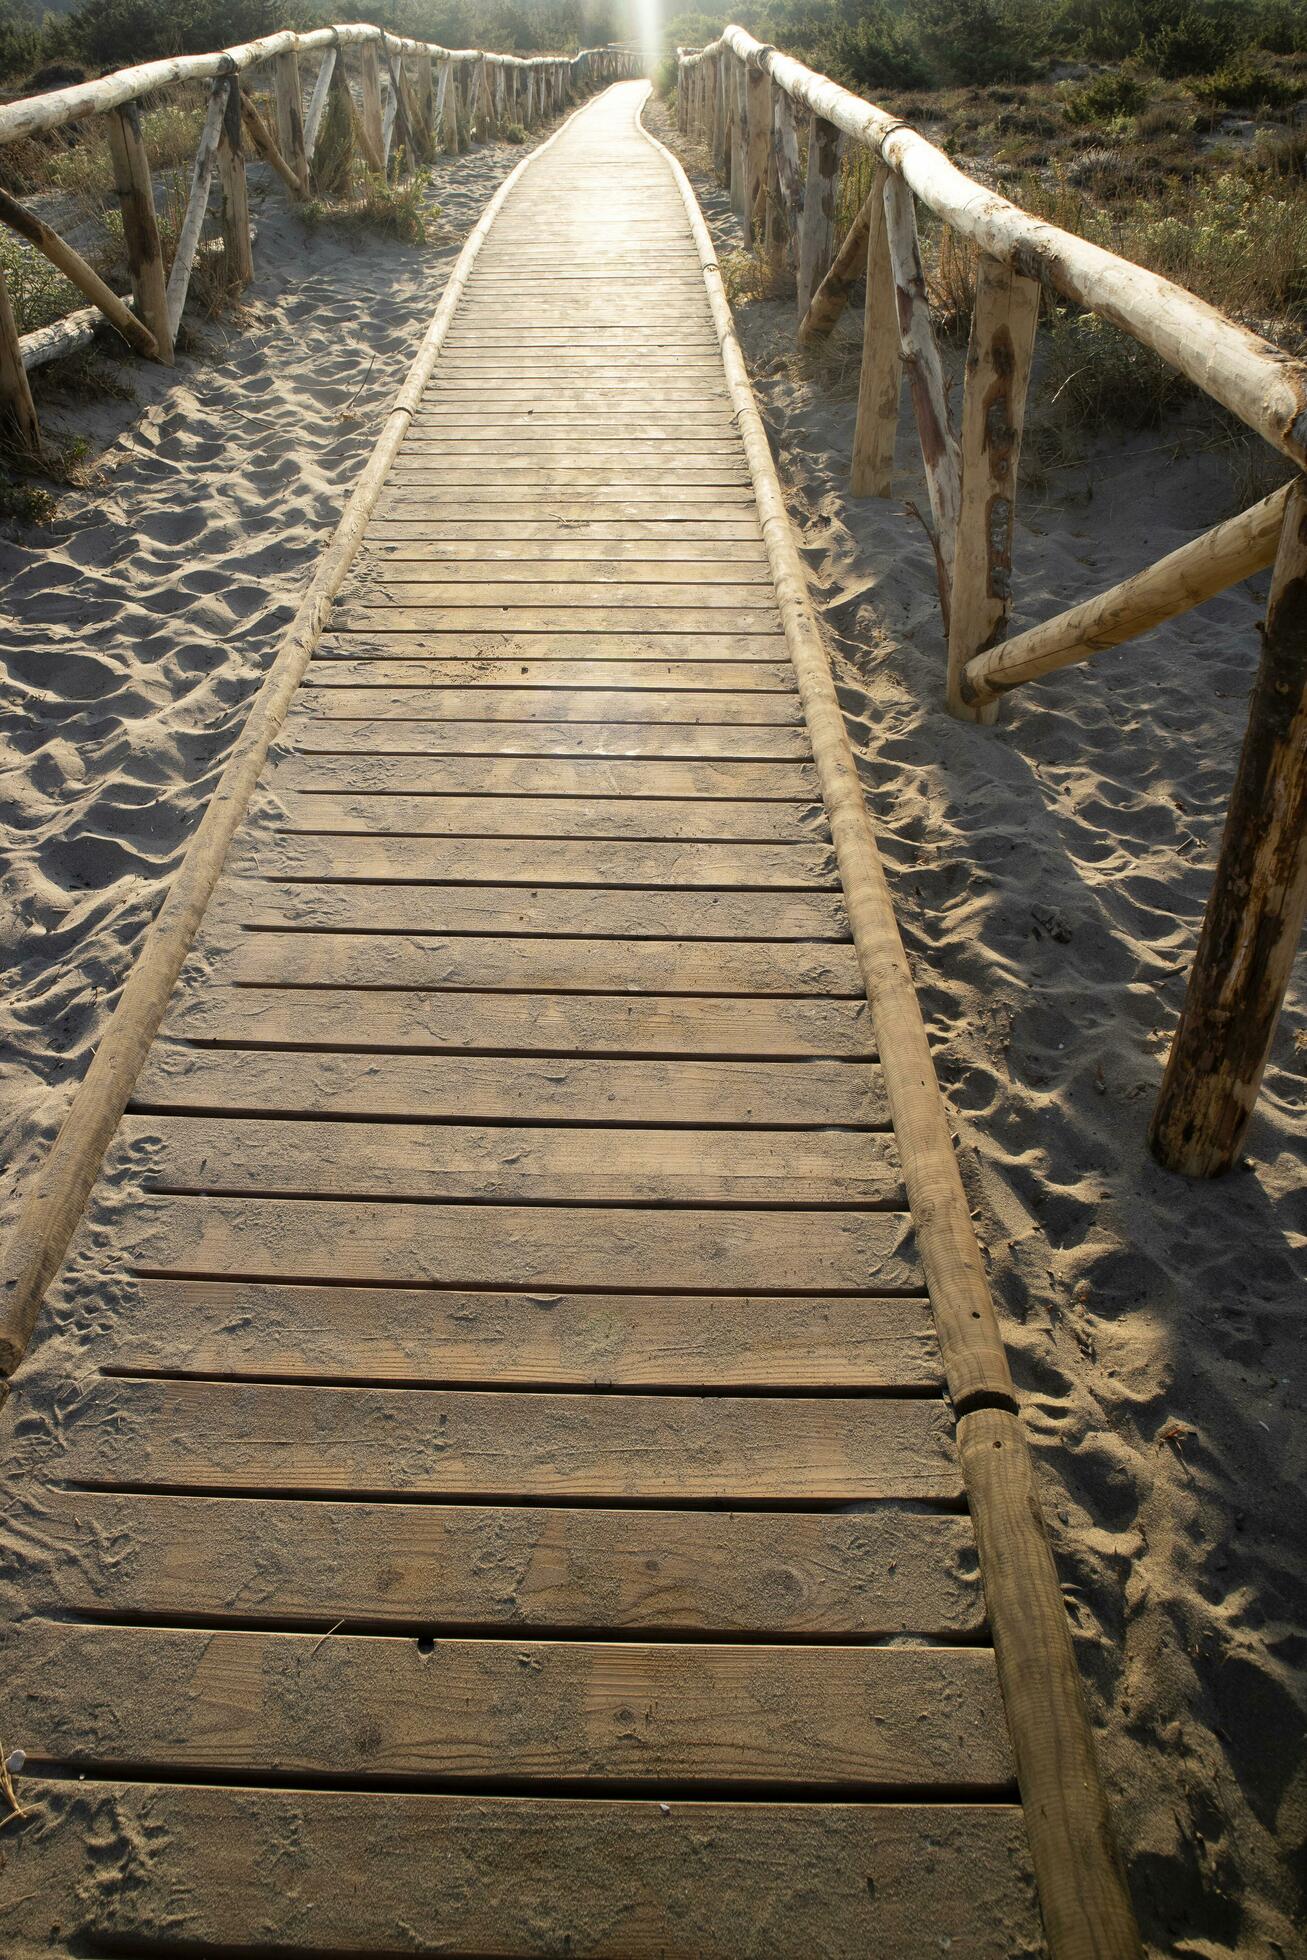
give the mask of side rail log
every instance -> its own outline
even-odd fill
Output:
[[[348,145],[378,176],[427,164],[440,147],[454,153],[472,137],[493,137],[508,118],[505,104],[525,105],[523,120],[534,126],[593,88],[640,72],[636,54],[617,47],[584,50],[576,56],[519,57],[476,50],[452,50],[387,33],[374,25],[350,24],[303,33],[283,32],[222,51],[143,64],[85,83],[0,105],[0,145],[99,117],[106,120],[132,292],[124,297],[44,220],[7,193],[0,192],[0,220],[52,263],[90,304],[39,330],[22,335],[0,270],[0,420],[10,444],[35,456],[42,438],[27,376],[40,365],[85,346],[106,322],[137,354],[170,364],[216,176],[222,186],[222,244],[231,281],[240,286],[254,276],[243,137],[297,199],[319,187],[313,163],[335,98],[348,130]],[[139,114],[140,102],[205,80],[212,85],[192,171],[189,198],[171,265],[165,268],[154,204],[153,178]],[[301,58],[316,62],[306,105]],[[254,99],[255,79],[271,93],[271,110]],[[350,59],[356,66],[357,105],[346,74]]]
[[[971,179],[913,127],[732,25],[709,48],[677,51],[679,107],[688,139],[705,146],[751,239],[763,223],[768,249],[790,253],[796,268],[800,343],[814,344],[830,334],[861,277],[867,284],[850,488],[855,496],[890,497],[903,382],[907,380],[928,495],[927,531],[933,548],[947,651],[946,704],[959,719],[992,723],[1003,694],[1134,638],[1276,563],[1261,662],[1217,876],[1150,1140],[1159,1162],[1193,1176],[1216,1175],[1235,1162],[1256,1096],[1303,921],[1307,819],[1303,791],[1303,645],[1307,635],[1302,534],[1304,477],[1117,586],[1009,639],[1018,474],[1040,297],[1046,288],[1131,335],[1302,470],[1307,469],[1307,365],[1169,280],[1037,217]],[[978,276],[960,414],[955,423],[933,327],[918,238],[918,202],[976,251]],[[834,236],[842,144],[874,158],[873,183],[837,251]],[[806,182],[797,190],[799,141],[806,134]],[[769,171],[761,175],[765,136],[772,143]]]

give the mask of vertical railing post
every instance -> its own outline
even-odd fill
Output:
[[[1238,1156],[1257,1097],[1307,910],[1307,481],[1299,478],[1288,501],[1270,587],[1260,660],[1216,871],[1182,1011],[1149,1134],[1153,1154],[1164,1167],[1197,1178],[1229,1171]]]
[[[948,651],[948,707],[957,717],[989,723],[996,718],[998,703],[970,706],[963,697],[962,676],[967,660],[997,643],[1005,632],[1011,598],[1011,560],[1021,440],[1038,316],[1040,283],[986,254],[980,258],[966,369],[961,428],[961,499],[953,566]]]
[[[6,426],[5,431],[20,448],[33,455],[39,455],[41,446],[39,423],[22,357],[20,340],[4,273],[0,268],[0,418]]]
[[[814,114],[811,125],[800,239],[797,304],[799,319],[803,318],[833,258],[841,134],[834,124]]]
[[[302,190],[307,193],[309,186],[309,173],[302,108],[301,81],[297,54],[291,50],[280,54],[274,60],[275,103],[278,146],[282,156],[300,180]]]
[[[374,41],[362,42],[359,49],[361,76],[361,121],[365,145],[384,166],[384,142],[380,79],[380,66],[378,44]]]
[[[743,224],[746,243],[752,238],[747,193],[747,91],[744,62],[737,56],[731,55],[729,81],[731,112],[730,188],[732,208]]]
[[[108,131],[116,192],[122,213],[124,237],[137,313],[156,339],[158,361],[171,366],[173,358],[173,337],[168,314],[166,278],[156,216],[151,171],[140,128],[139,112],[133,101],[107,115]]]
[[[748,230],[751,236],[765,236],[767,220],[765,204],[771,143],[770,77],[761,67],[747,63],[745,72],[747,135],[745,192],[747,208]]]
[[[724,185],[728,182],[730,163],[730,125],[727,90],[728,61],[724,53],[713,57],[713,122],[712,149],[714,168],[719,181]]]
[[[867,207],[866,292],[858,397],[852,451],[850,487],[852,495],[886,498],[891,494],[894,453],[901,399],[902,369],[899,320],[888,245],[884,193],[889,168],[878,162]]]
[[[242,126],[239,76],[232,76],[227,84],[227,97],[217,155],[217,162],[222,191],[222,225],[228,278],[233,284],[244,287],[254,278],[245,164],[242,148]]]
[[[950,422],[943,371],[931,321],[917,230],[913,194],[904,179],[891,169],[886,176],[884,188],[885,223],[899,325],[901,351],[907,374],[929,498],[938,583],[946,630],[951,616],[951,586],[960,498],[960,456]]]

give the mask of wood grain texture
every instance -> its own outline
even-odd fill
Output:
[[[211,1491],[527,1500],[754,1501],[832,1504],[890,1498],[956,1503],[962,1492],[948,1413],[939,1401],[924,1399],[529,1393],[266,1385],[203,1381],[110,1379],[89,1384],[67,1420],[66,1477],[75,1484]]]
[[[885,1510],[865,1516],[310,1502],[286,1499],[265,1507],[242,1500],[76,1491],[50,1493],[42,1517],[52,1596],[68,1610],[169,1620],[181,1615],[292,1629],[336,1625],[371,1630],[652,1630],[683,1635],[761,1633],[775,1638],[920,1636],[975,1637],[984,1627],[972,1529],[966,1518]]]
[[[328,1950],[393,1957],[442,1949],[487,1960],[572,1953],[594,1960],[663,1960],[670,1951],[723,1960],[813,1952],[814,1902],[820,1900],[822,1960],[920,1952],[924,1897],[930,1899],[930,1937],[978,1960],[1002,1960],[1038,1949],[1038,1927],[1020,1810],[1008,1804],[772,1803],[559,1799],[223,1790],[114,1782],[73,1784],[33,1779],[31,1793],[51,1828],[21,1833],[0,1893],[0,1924],[13,1960],[46,1960],[50,1922],[123,1951],[146,1952],[171,1935],[182,1903],[189,1933],[203,1946],[266,1941],[271,1907],[265,1874],[295,1845],[295,1873],[276,1894],[293,1909],[277,1913],[280,1951],[317,1960]],[[152,1844],[131,1885],[106,1885],[95,1848],[120,1831]],[[207,1847],[202,1865],[187,1855],[196,1843]]]
[[[399,927],[392,933],[307,932],[267,930],[230,935],[211,927],[203,951],[234,985],[345,986],[368,991],[401,988],[545,989],[562,993],[604,989],[628,995],[674,993],[682,999],[718,995],[861,998],[861,977],[851,943],[761,942],[553,938],[509,934],[449,937],[409,934]]]
[[[906,1215],[877,1212],[730,1210],[656,1212],[616,1207],[526,1207],[292,1200],[179,1197],[143,1198],[121,1229],[127,1263],[140,1272],[375,1284],[544,1288],[645,1288],[652,1271],[669,1290],[835,1292],[920,1292],[923,1281]]]
[[[939,1359],[927,1302],[923,1299],[748,1296],[736,1299],[666,1294],[462,1293],[193,1280],[125,1280],[115,1353],[127,1372],[392,1382],[397,1384],[714,1389],[918,1389],[940,1385]]]

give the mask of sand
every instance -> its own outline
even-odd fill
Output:
[[[802,541],[918,978],[1040,1470],[1110,1790],[1151,1951],[1195,1955],[1296,1953],[1307,1868],[1304,1779],[1303,1371],[1296,1355],[1304,1237],[1302,992],[1290,1000],[1241,1172],[1217,1184],[1186,1185],[1151,1165],[1143,1134],[1184,987],[1243,724],[1264,584],[1241,588],[1140,643],[1016,696],[995,731],[956,724],[943,709],[944,654],[926,541],[901,504],[924,496],[905,421],[894,502],[853,502],[845,492],[853,404],[806,381],[794,360],[792,307],[755,302],[737,315]],[[59,1121],[287,618],[370,446],[463,234],[521,150],[499,145],[436,167],[447,227],[437,252],[301,226],[276,189],[259,186],[257,277],[241,319],[206,330],[211,353],[168,374],[123,362],[134,401],[68,405],[64,427],[104,444],[103,481],[65,500],[54,530],[8,534],[1,543],[4,875],[0,1015],[0,1141],[9,1209]],[[1091,502],[1069,478],[1024,501],[1015,551],[1019,625],[1046,616],[1182,541],[1232,508],[1225,466],[1176,440],[1101,447]],[[723,197],[694,173],[722,249],[739,243]]]
[[[1251,581],[1140,641],[1017,693],[993,730],[957,723],[944,709],[945,653],[928,544],[903,502],[928,506],[905,403],[892,502],[847,495],[854,403],[804,378],[792,301],[737,303],[735,316],[828,636],[838,684],[918,982],[1032,1442],[1137,1909],[1152,1951],[1190,1955],[1301,1954],[1307,1870],[1307,1591],[1303,1356],[1307,1029],[1301,960],[1239,1171],[1202,1184],[1164,1174],[1147,1155],[1145,1133],[1186,982],[1241,742],[1267,580]],[[1175,432],[1095,445],[1090,470],[1057,477],[1020,507],[1014,556],[1015,630],[1050,616],[1178,546],[1236,509],[1226,462]],[[686,160],[722,256],[742,243],[727,199],[656,108],[649,122]],[[962,349],[944,356],[960,398]]]
[[[436,163],[431,175],[432,243],[420,249],[352,227],[304,225],[264,166],[250,166],[256,276],[236,317],[194,325],[204,350],[167,370],[104,352],[128,399],[72,399],[40,412],[47,438],[88,442],[88,488],[61,496],[58,521],[39,530],[0,525],[0,811],[7,855],[0,887],[0,1227],[10,1218],[26,1177],[52,1139],[153,913],[202,812],[245,711],[378,433],[468,230],[528,146],[493,143]]]

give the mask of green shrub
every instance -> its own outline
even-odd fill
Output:
[[[1227,62],[1214,73],[1191,83],[1192,90],[1199,101],[1210,107],[1227,109],[1270,110],[1285,108],[1294,102],[1302,91],[1290,80],[1264,67],[1249,52],[1244,51]]]
[[[41,254],[10,232],[0,230],[0,269],[7,285],[19,333],[23,334],[52,323],[84,303],[77,289]]]
[[[510,144],[519,145],[526,143],[529,139],[528,131],[521,123],[510,122],[501,129],[500,133],[502,140]]]
[[[1128,66],[1105,69],[1080,88],[1065,88],[1062,93],[1064,112],[1068,120],[1076,124],[1099,125],[1119,115],[1134,116],[1147,107],[1151,93],[1148,83],[1135,68]]]

